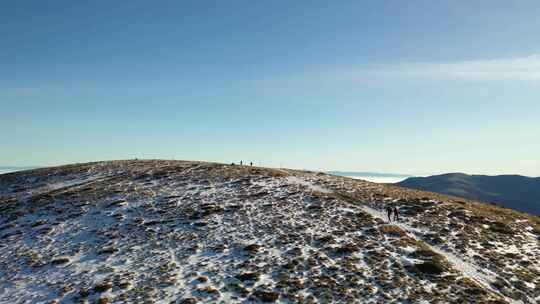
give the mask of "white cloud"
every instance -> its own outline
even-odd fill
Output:
[[[524,57],[463,61],[432,63],[404,63],[406,64],[380,66],[376,68],[371,68],[366,73],[376,76],[388,77],[425,78],[431,79],[479,81],[515,80],[526,81],[540,81],[540,55],[535,55]]]

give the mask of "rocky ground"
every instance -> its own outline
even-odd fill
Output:
[[[0,303],[256,303],[260,302],[315,303],[535,303],[540,301],[540,220],[536,217],[486,204],[314,172],[271,169],[197,162],[167,161],[115,161],[72,165],[0,175]],[[402,218],[398,223],[387,223],[382,211],[389,203],[400,207]]]

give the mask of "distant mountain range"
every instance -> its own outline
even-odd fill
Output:
[[[504,207],[526,212],[539,216],[540,214],[540,177],[535,178],[517,175],[502,175],[496,176],[474,175],[469,175],[461,173],[452,173],[425,177],[411,177],[395,184],[399,186],[433,192],[482,201],[496,203]]]

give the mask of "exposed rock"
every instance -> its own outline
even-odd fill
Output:
[[[489,229],[494,232],[504,234],[512,234],[514,233],[512,229],[507,225],[503,223],[499,222],[495,222],[488,225],[490,226]]]
[[[127,289],[131,286],[133,285],[128,281],[123,281],[118,283],[118,287],[122,289]]]
[[[108,281],[103,281],[105,282],[98,283],[98,284],[94,286],[94,291],[97,292],[104,292],[112,288],[113,286],[113,284],[112,283]]]
[[[248,252],[253,254],[258,252],[262,247],[262,245],[256,244],[251,244],[244,247],[244,251]]]
[[[252,294],[261,301],[264,302],[274,302],[278,300],[279,298],[279,293],[273,291],[261,290],[257,290]]]
[[[110,303],[110,298],[106,297],[100,297],[97,302],[99,304],[106,304]]]
[[[357,251],[359,251],[359,247],[357,245],[350,243],[348,243],[336,248],[335,251],[336,254],[351,254]]]
[[[235,277],[241,281],[257,281],[260,275],[259,273],[251,272],[246,272],[236,275]]]
[[[79,292],[79,295],[83,298],[85,298],[89,296],[90,295],[90,291],[86,288],[81,288]]]
[[[109,247],[104,247],[97,252],[99,254],[112,254],[118,251],[118,250],[119,249],[114,246],[107,246]]]
[[[197,292],[209,295],[213,297],[216,297],[220,295],[220,293],[216,288],[209,286],[205,286],[207,287],[200,287],[196,289]]]
[[[57,257],[52,260],[51,263],[53,265],[58,266],[56,265],[61,265],[66,264],[70,262],[70,258],[65,256],[60,256],[62,257]]]
[[[440,264],[433,261],[424,261],[423,263],[415,264],[414,266],[416,270],[425,274],[432,275],[439,275],[445,271],[445,268]]]

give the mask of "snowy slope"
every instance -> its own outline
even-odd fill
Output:
[[[513,211],[467,201],[458,201],[444,196],[312,172],[244,167],[196,162],[166,161],[116,161],[83,164],[13,173],[0,176],[0,303],[228,303],[243,302],[326,303],[332,302],[371,303],[533,303],[540,301],[540,225],[538,219]],[[388,224],[382,211],[388,203],[400,206],[402,221]]]

